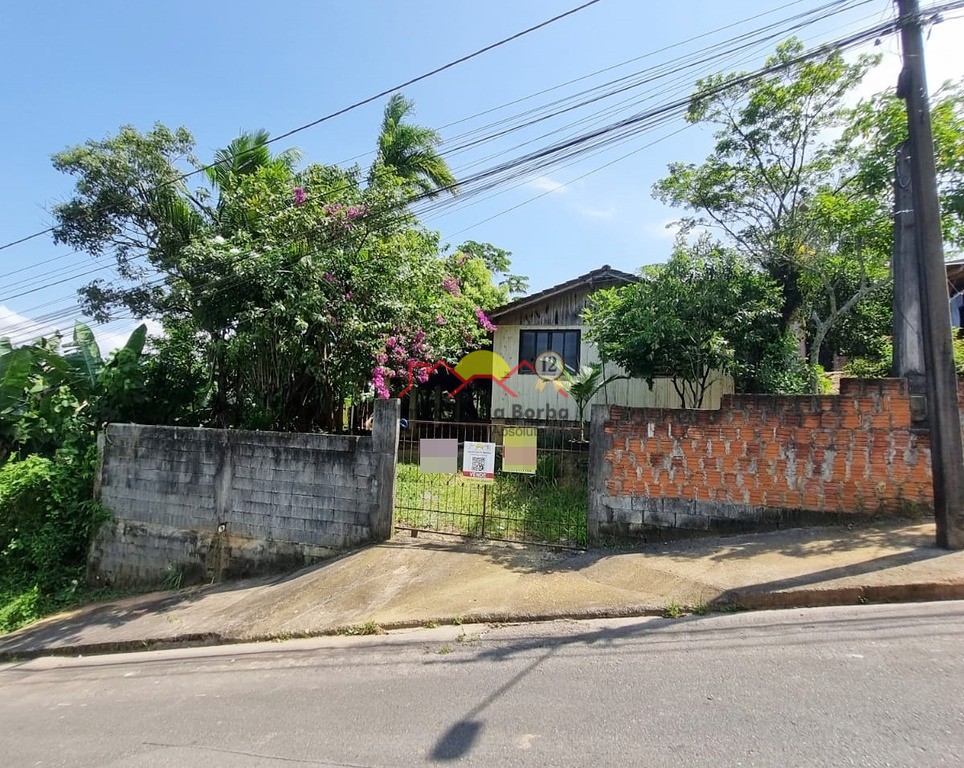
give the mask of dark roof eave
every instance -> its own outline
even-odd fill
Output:
[[[607,265],[601,268],[530,295],[522,297],[489,312],[488,316],[493,319],[504,316],[509,313],[523,309],[530,305],[559,295],[576,288],[592,285],[597,282],[608,281],[625,284],[634,283],[638,278],[633,274],[614,269]]]

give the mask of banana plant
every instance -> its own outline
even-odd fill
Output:
[[[139,326],[110,362],[105,363],[90,327],[78,321],[75,326],[71,342],[63,353],[59,335],[40,338],[34,343],[14,348],[8,339],[0,339],[0,461],[19,446],[36,450],[59,438],[68,418],[77,417],[101,391],[105,370],[123,355],[125,360],[138,360],[142,354],[146,339],[146,325]]]

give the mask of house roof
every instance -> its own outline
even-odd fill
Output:
[[[964,257],[955,257],[945,261],[945,267],[947,276],[947,280],[952,293],[958,293],[964,291]]]
[[[510,313],[576,289],[596,286],[603,287],[615,284],[623,285],[636,282],[638,278],[633,274],[614,269],[609,264],[580,276],[530,295],[518,298],[488,313],[489,317],[495,319]]]

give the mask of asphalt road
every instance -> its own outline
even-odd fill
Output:
[[[496,627],[448,627],[360,638],[333,638],[70,659],[43,659],[0,665],[0,766],[206,766],[401,766],[451,762],[483,766],[904,766],[964,766],[964,602],[820,609],[687,618],[555,623]]]

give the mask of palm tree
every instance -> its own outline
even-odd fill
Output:
[[[301,160],[301,152],[293,147],[272,156],[269,145],[270,135],[265,129],[242,133],[225,147],[216,151],[213,162],[203,170],[218,197],[214,211],[208,210],[218,232],[224,235],[249,225],[249,210],[244,206],[238,209],[229,206],[230,193],[236,190],[240,180],[263,169],[272,169],[283,177],[293,177],[295,165]]]
[[[593,363],[587,366],[582,366],[574,376],[564,371],[566,390],[576,403],[580,428],[580,442],[585,442],[585,409],[595,395],[612,381],[629,378],[626,374],[615,374],[604,379],[602,365],[598,363]]]
[[[269,147],[270,134],[263,128],[252,132],[244,132],[215,154],[213,163],[205,168],[205,174],[214,188],[222,191],[231,189],[236,183],[238,179],[266,167],[272,167],[283,172],[293,173],[294,166],[301,160],[301,152],[293,147],[273,156]]]
[[[388,169],[419,192],[433,198],[443,191],[457,193],[456,180],[446,162],[437,151],[442,142],[441,136],[433,129],[404,122],[405,118],[413,113],[415,104],[398,92],[390,97],[385,109],[378,140],[377,156],[369,172],[369,185],[375,184],[381,169]]]

